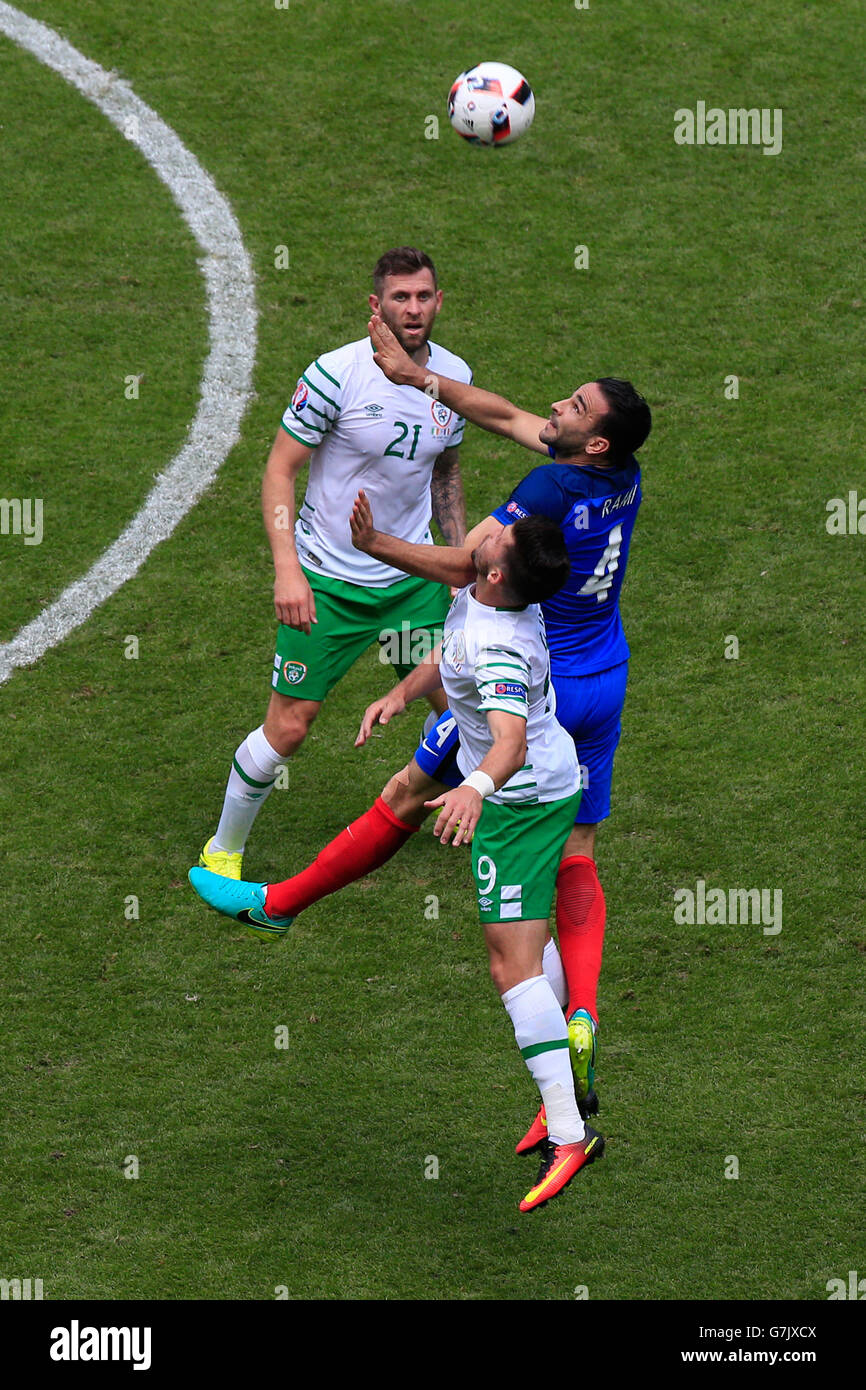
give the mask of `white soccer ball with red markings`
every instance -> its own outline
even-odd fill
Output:
[[[484,62],[461,74],[452,85],[448,99],[448,114],[452,125],[459,135],[470,141],[484,145],[501,145],[512,142],[524,134],[531,124],[535,114],[535,98],[527,81],[515,68],[499,62]]]

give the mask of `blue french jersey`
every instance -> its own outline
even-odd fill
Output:
[[[617,470],[553,463],[534,468],[515,488],[507,502],[491,514],[505,525],[535,513],[549,517],[562,527],[572,571],[563,589],[541,605],[545,621],[553,675],[590,675],[624,662],[630,655],[619,610],[619,598],[624,578],[629,546],[641,499],[640,468],[634,457]]]

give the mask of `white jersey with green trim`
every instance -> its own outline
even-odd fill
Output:
[[[580,787],[580,773],[574,742],[555,717],[555,694],[550,679],[550,665],[543,619],[539,605],[533,604],[518,610],[494,608],[478,602],[470,585],[462,589],[453,601],[444,626],[440,672],[449,707],[456,720],[460,741],[456,760],[464,777],[477,768],[494,743],[486,716],[489,711],[500,710],[526,719],[527,756],[525,765],[486,800],[505,805],[554,801],[571,795]]]
[[[353,548],[348,518],[359,487],[369,497],[377,529],[414,543],[432,543],[430,482],[435,459],[447,448],[458,445],[463,437],[464,419],[416,388],[392,383],[374,362],[371,340],[367,337],[320,356],[302,375],[281,424],[294,439],[313,448],[305,499],[298,512],[294,536],[302,564],[316,573],[370,587],[388,586],[406,577],[404,573]],[[428,370],[465,383],[473,378],[464,360],[430,341]]]

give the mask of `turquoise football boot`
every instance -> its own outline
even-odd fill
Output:
[[[201,867],[193,867],[189,872],[190,883],[201,898],[214,909],[241,922],[260,940],[271,941],[283,937],[294,920],[293,916],[271,917],[265,912],[266,884],[228,878]]]

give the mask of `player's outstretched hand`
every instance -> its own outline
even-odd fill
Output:
[[[480,817],[483,805],[483,798],[475,788],[461,785],[435,799],[424,803],[427,808],[443,807],[434,827],[434,832],[442,844],[452,843],[454,847],[471,842]]]
[[[312,590],[302,571],[298,570],[299,573],[288,576],[277,574],[274,585],[274,599],[276,616],[280,622],[292,628],[300,630],[309,635],[311,631],[311,624],[317,623],[315,600]]]
[[[374,360],[386,376],[396,384],[409,384],[416,385],[419,369],[402,346],[390,328],[379,315],[374,313],[368,323],[368,330],[374,349]]]
[[[375,542],[377,533],[374,528],[372,510],[368,499],[362,488],[358,494],[355,500],[350,518],[350,527],[352,542],[355,548],[368,553]]]
[[[386,725],[392,717],[405,711],[405,701],[395,691],[391,691],[385,696],[371,704],[367,709],[362,720],[358,735],[355,741],[355,747],[360,747],[367,741],[375,724]]]

